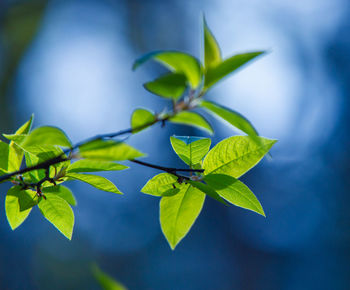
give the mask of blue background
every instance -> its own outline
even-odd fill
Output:
[[[0,74],[3,89],[0,98],[0,128],[2,133],[10,133],[35,113],[35,126],[50,125],[61,127],[75,143],[96,134],[116,131],[129,127],[130,114],[135,107],[145,107],[160,112],[167,102],[145,91],[141,85],[164,71],[157,65],[150,64],[135,72],[131,71],[132,61],[143,53],[158,49],[174,49],[186,51],[200,57],[200,17],[203,12],[226,57],[239,52],[267,49],[270,53],[219,84],[208,93],[208,98],[235,109],[250,119],[262,136],[279,139],[272,151],[272,160],[265,159],[241,179],[258,195],[267,215],[267,219],[234,206],[227,208],[207,198],[203,211],[187,237],[172,252],[161,233],[157,198],[144,195],[139,192],[146,181],[159,171],[134,165],[127,171],[106,174],[126,195],[120,196],[100,191],[84,184],[74,182],[69,185],[78,199],[78,206],[75,210],[76,220],[72,242],[66,239],[35,210],[21,227],[12,232],[7,223],[4,209],[0,210],[0,289],[99,289],[91,274],[90,265],[95,262],[105,271],[131,289],[350,289],[350,213],[348,209],[350,202],[350,103],[350,33],[349,0],[323,0],[287,1],[267,0],[166,1],[58,0],[48,1],[38,31],[17,62],[10,62],[13,49],[9,44],[4,24],[15,3],[26,3],[27,15],[32,14],[35,1],[2,1],[0,5]],[[172,134],[206,136],[203,132],[191,128],[168,124],[163,128],[156,126],[132,137],[127,141],[149,155],[144,160],[166,166],[183,166],[170,147],[169,138]],[[233,128],[207,115],[216,131],[212,144],[237,133]],[[9,184],[0,184],[2,205]]]

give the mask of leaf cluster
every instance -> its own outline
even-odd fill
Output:
[[[217,42],[203,18],[203,58],[202,62],[190,54],[176,51],[157,51],[146,54],[135,61],[134,69],[151,60],[155,61],[167,68],[169,72],[143,85],[146,90],[169,101],[170,106],[159,113],[143,108],[136,108],[131,116],[129,129],[107,134],[98,135],[73,145],[68,136],[59,127],[45,126],[32,129],[33,116],[13,134],[2,134],[8,142],[0,141],[0,182],[9,181],[13,184],[7,193],[5,203],[6,216],[11,228],[16,229],[26,220],[34,207],[67,238],[72,239],[74,220],[73,207],[77,205],[74,195],[63,183],[74,180],[86,183],[100,190],[120,194],[122,194],[113,182],[95,173],[97,172],[125,170],[128,166],[116,162],[127,161],[153,168],[164,172],[152,177],[141,190],[143,193],[160,197],[160,222],[162,230],[173,250],[189,231],[201,211],[207,195],[226,206],[232,204],[265,216],[264,210],[256,197],[248,187],[237,179],[257,164],[271,148],[276,140],[260,137],[251,123],[243,116],[237,112],[215,102],[205,99],[207,91],[218,82],[264,52],[260,51],[238,54],[224,59]],[[187,136],[172,136],[169,141],[177,156],[186,164],[186,168],[177,168],[154,165],[137,159],[145,155],[135,148],[116,138],[128,134],[135,134],[158,123],[163,125],[167,122],[197,127],[210,134],[214,132],[211,125],[197,110],[204,110],[227,122],[247,135],[228,137],[211,148],[211,138]],[[97,270],[96,275],[101,277]]]

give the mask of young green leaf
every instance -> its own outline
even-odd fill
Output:
[[[74,223],[74,214],[71,208],[67,202],[62,198],[52,193],[44,194],[46,198],[41,200],[38,205],[40,211],[47,220],[51,223],[67,238],[71,241],[73,231]]]
[[[36,203],[34,200],[35,192],[28,190],[23,190],[18,186],[13,186],[7,193],[5,200],[5,206],[6,216],[9,224],[12,230],[14,230],[18,227],[23,223],[30,213],[32,208]]]
[[[179,73],[168,73],[158,78],[153,81],[145,83],[144,85],[145,89],[156,95],[166,98],[170,98],[176,100],[182,96],[187,87],[186,82],[186,78],[183,74]]]
[[[207,101],[201,101],[200,106],[206,109],[211,113],[223,119],[228,122],[235,127],[247,134],[251,137],[258,143],[260,142],[260,139],[258,138],[258,134],[256,130],[250,122],[249,120],[248,120],[243,116],[239,113],[228,108],[213,102]]]
[[[116,171],[123,170],[129,168],[129,167],[124,165],[109,161],[94,160],[86,159],[81,159],[69,165],[67,169],[67,172],[77,172],[75,173],[84,172],[89,172],[108,171]]]
[[[65,147],[72,147],[72,144],[65,133],[60,129],[55,127],[49,126],[45,126],[34,129],[24,141],[22,145],[23,148],[38,145],[57,145]]]
[[[219,173],[229,175],[238,178],[241,176],[257,164],[277,141],[261,137],[258,138],[262,141],[258,144],[249,137],[247,136],[233,136],[223,140],[210,150],[203,162],[203,167],[206,175],[212,173],[218,174]]]
[[[206,195],[196,188],[186,183],[180,190],[180,192],[173,196],[167,197],[162,197],[160,204],[160,222],[163,233],[172,249],[174,249],[178,243],[182,240],[189,231],[202,209]]]
[[[50,145],[45,145],[41,146],[32,146],[26,147],[25,155],[26,161],[26,165],[30,167],[38,164],[50,159],[60,156],[64,157],[62,149],[56,146]],[[50,166],[50,176],[54,176],[58,172],[69,166],[70,162],[68,159],[67,161],[61,162]],[[45,170],[36,170],[28,173],[34,180],[38,181],[45,177]],[[61,183],[58,180],[57,183]]]
[[[72,173],[67,173],[66,175],[69,179],[78,180],[89,184],[93,186],[98,189],[109,192],[120,194],[122,194],[119,190],[112,182],[105,178],[100,176],[87,174],[82,174],[74,173],[70,172]]]
[[[218,193],[209,186],[208,185],[201,182],[189,180],[188,183],[200,190],[202,192],[206,194],[212,198],[226,205],[228,204],[218,195]]]
[[[260,203],[256,197],[252,192],[245,184],[231,176],[220,174],[209,174],[204,177],[204,181],[222,197],[231,203],[235,205],[255,212],[264,216],[265,214],[262,207]]]
[[[208,138],[204,138],[185,136],[172,136],[170,138],[171,144],[176,154],[187,164],[191,167],[196,164],[200,162],[209,150],[212,141]]]
[[[182,111],[169,119],[170,122],[178,124],[183,124],[196,127],[205,131],[211,134],[213,134],[213,130],[211,126],[205,118],[199,114],[194,112]]]
[[[122,284],[118,282],[114,279],[105,273],[100,270],[95,264],[93,268],[92,267],[94,277],[96,279],[103,290],[128,290]]]
[[[156,196],[161,196],[168,195],[174,193],[176,194],[178,192],[178,188],[182,186],[181,185],[177,183],[177,177],[174,175],[167,173],[162,173],[155,176],[146,183],[146,184],[141,190],[143,193]]]
[[[158,62],[166,67],[170,70],[176,73],[180,73],[186,76],[187,79],[193,89],[197,88],[200,84],[201,80],[201,67],[199,61],[194,57],[188,54],[182,52],[172,51],[155,51],[144,55],[135,61],[133,67],[134,70],[147,61],[152,59]]]
[[[259,52],[251,52],[242,54],[238,54],[226,59],[222,62],[216,66],[208,69],[205,75],[205,79],[204,90],[207,90],[217,82],[229,74],[235,71],[239,68],[253,59],[263,54],[265,52],[261,51],[257,51]]]
[[[125,143],[112,140],[106,140],[108,141],[100,140],[96,140],[83,145],[79,147],[80,154],[83,158],[100,160],[111,161],[116,161],[129,160],[144,156],[144,154],[139,151],[131,146]]]
[[[9,156],[8,171],[10,172],[18,170],[20,168],[23,158],[24,153],[22,149],[14,142],[11,141],[9,145]],[[15,135],[24,135],[29,134],[32,124],[34,116],[32,115],[30,119],[18,129],[15,133]]]
[[[205,19],[203,15],[203,22],[204,42],[204,63],[206,71],[209,67],[217,66],[215,65],[217,65],[222,61],[220,48],[214,36],[207,25],[207,24]]]
[[[9,146],[8,144],[3,142],[0,139],[0,169],[1,169],[5,172],[7,172],[8,168],[9,156]]]
[[[156,118],[154,114],[148,110],[139,108],[139,109],[134,110],[131,117],[131,125],[133,133],[136,133],[143,130],[152,125],[156,122]]]
[[[51,193],[56,195],[63,199],[69,204],[73,206],[77,206],[77,202],[71,190],[64,186],[60,185],[58,186],[51,186],[42,188],[42,191],[44,194]]]

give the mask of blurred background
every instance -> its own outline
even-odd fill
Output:
[[[0,0],[0,133],[10,133],[35,113],[35,126],[50,125],[61,127],[76,142],[99,133],[106,133],[129,127],[130,114],[135,107],[146,107],[159,112],[168,102],[145,91],[141,84],[163,72],[158,65],[149,64],[136,72],[130,71],[133,60],[142,54],[156,49],[178,49],[200,56],[201,11],[205,13],[209,25],[220,45],[225,57],[244,51],[268,49],[270,53],[217,85],[207,97],[240,112],[251,120],[262,136],[280,139],[272,151],[272,160],[266,159],[242,178],[260,200],[267,214],[267,218],[233,206],[228,208],[210,199],[206,200],[203,211],[187,237],[172,252],[161,234],[158,217],[158,199],[139,193],[145,182],[158,172],[135,165],[127,171],[106,174],[126,195],[118,196],[78,183],[68,184],[78,199],[75,228],[72,241],[66,239],[35,210],[21,227],[12,232],[7,223],[3,206],[0,213],[0,289],[99,289],[90,271],[91,262],[96,262],[105,271],[131,289],[350,289],[350,210],[350,178],[350,33],[349,0],[264,1],[248,0],[187,1],[183,0],[144,1],[140,0],[74,0],[20,1]],[[183,166],[170,147],[169,138],[172,134],[207,136],[202,132],[186,127],[167,124],[165,128],[156,126],[130,138],[130,143],[148,154],[146,161],[167,166]],[[230,127],[208,116],[216,131],[212,144],[237,133]],[[1,204],[10,185],[1,183]]]

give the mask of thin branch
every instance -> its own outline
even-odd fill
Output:
[[[175,168],[160,166],[148,163],[139,160],[135,160],[136,159],[132,160],[128,160],[130,161],[144,166],[156,169],[170,173],[177,172],[204,172],[204,170],[202,169],[187,169]]]
[[[14,176],[19,175],[35,170],[42,169],[46,169],[53,165],[66,161],[71,159],[71,157],[67,158],[65,154],[71,153],[75,150],[81,146],[94,141],[109,139],[112,139],[116,137],[128,134],[132,134],[133,132],[137,132],[153,125],[160,122],[164,127],[165,122],[178,113],[178,112],[167,113],[162,117],[157,117],[152,121],[143,125],[133,128],[129,128],[127,129],[105,134],[100,134],[77,143],[70,148],[65,149],[62,154],[42,162],[36,165],[28,167],[0,176],[0,183],[7,180]],[[181,110],[185,110],[188,108],[184,108]]]

